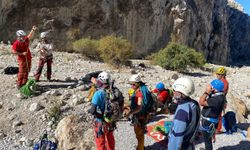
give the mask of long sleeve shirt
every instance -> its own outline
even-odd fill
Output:
[[[47,43],[39,42],[35,49],[40,52],[40,56],[41,58],[45,58],[52,57],[53,44],[49,43]]]
[[[169,138],[168,147],[169,150],[175,150],[186,149],[186,147],[183,147],[183,144],[189,142],[191,141],[189,141],[192,136],[196,131],[198,129],[197,127],[199,124],[195,122],[199,122],[196,120],[199,119],[199,115],[200,109],[198,105],[190,101],[188,101],[181,104],[179,104],[175,113],[173,122],[171,130],[169,134]],[[189,123],[190,125],[191,123],[196,125],[191,128],[189,127]],[[189,131],[189,135],[186,134],[188,129],[189,130],[191,130],[191,132]],[[198,115],[197,113],[198,111]]]

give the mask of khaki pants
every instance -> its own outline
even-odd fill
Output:
[[[135,123],[134,126],[134,133],[135,131],[137,142],[138,140],[137,150],[144,150],[144,133],[146,133],[146,125],[148,121],[149,117],[149,115],[144,115],[146,116],[141,116],[137,117],[139,123]]]

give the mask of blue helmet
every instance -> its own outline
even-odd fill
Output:
[[[160,82],[156,85],[156,89],[161,90],[165,89],[164,83]]]
[[[212,81],[211,84],[212,88],[216,89],[216,90],[221,92],[222,91],[224,90],[224,84],[221,80],[217,79],[216,79]]]

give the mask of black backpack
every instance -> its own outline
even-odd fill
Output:
[[[196,115],[192,114],[192,118],[191,118],[192,120],[195,115],[197,117],[193,119],[197,119],[195,121],[189,120],[189,122],[187,126],[186,131],[184,134],[184,138],[182,146],[182,149],[186,149],[193,144],[191,144],[195,139],[195,137],[198,131],[200,122],[199,123],[200,119],[200,115],[201,111],[199,105],[200,104],[196,101],[191,99],[189,106],[189,111],[192,111],[191,106],[191,104],[195,104],[193,105],[196,106],[196,112],[195,110]]]
[[[106,95],[105,105],[105,109],[103,115],[104,120],[108,123],[114,122],[121,118],[123,113],[124,99],[124,97],[122,93],[118,88],[113,86],[113,83],[112,83],[109,89],[105,89]]]
[[[98,76],[102,71],[94,71],[96,72],[92,72],[87,74],[83,77],[80,79],[86,84],[87,84],[91,82],[91,79],[92,77],[97,78]]]
[[[13,74],[17,74],[19,69],[18,67],[6,67],[4,70],[4,74],[13,75]]]
[[[232,111],[228,111],[223,117],[223,125],[226,131],[226,133],[231,134],[234,132],[237,132],[237,128],[236,119],[235,113]]]

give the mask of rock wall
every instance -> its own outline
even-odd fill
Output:
[[[208,1],[192,0],[98,0],[56,0],[52,1],[48,0],[2,0],[0,3],[1,16],[0,21],[0,40],[6,41],[10,39],[15,40],[15,31],[18,29],[23,29],[28,32],[34,23],[39,27],[39,32],[46,30],[50,30],[52,39],[56,43],[56,47],[61,50],[72,50],[72,41],[84,37],[98,38],[108,34],[114,34],[125,37],[133,44],[138,56],[142,57],[149,53],[157,51],[166,46],[170,40],[182,43],[194,48],[204,53],[206,59],[210,62],[221,64],[234,64],[240,61],[244,62],[250,55],[250,21],[250,17],[239,10],[228,6],[226,0],[212,0]]]

